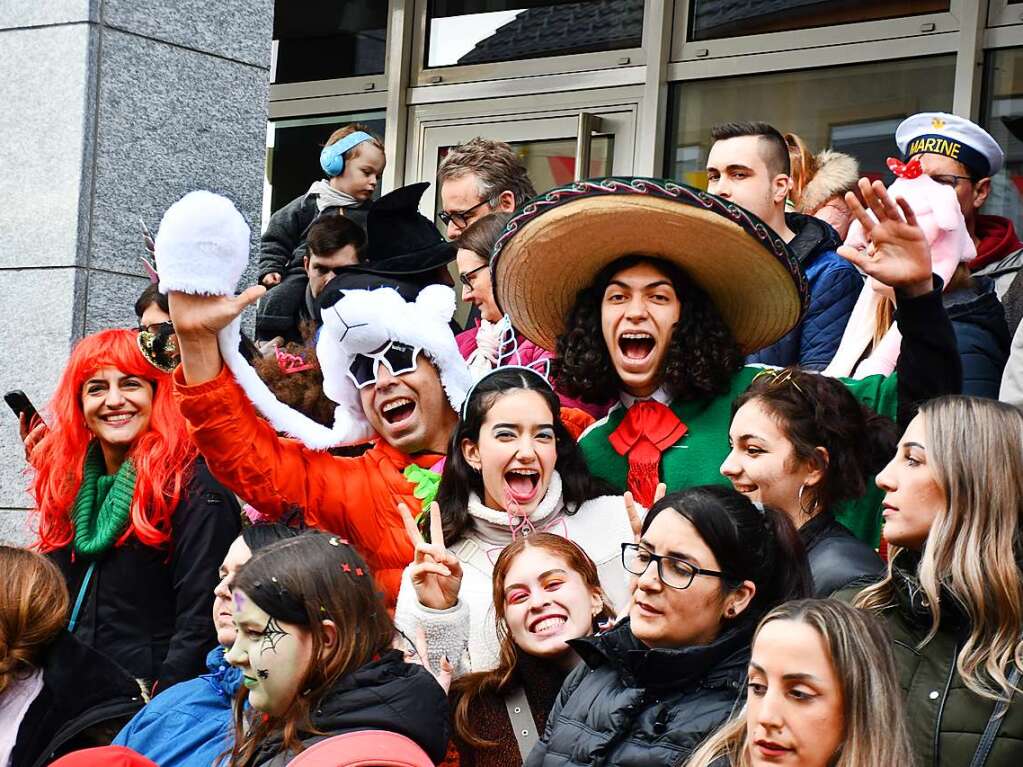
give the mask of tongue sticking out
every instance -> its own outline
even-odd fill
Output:
[[[519,503],[524,503],[530,501],[533,497],[538,486],[539,476],[535,474],[531,475],[520,474],[513,472],[509,472],[505,474],[505,482],[509,496],[515,501]]]
[[[619,342],[620,349],[627,358],[639,360],[645,358],[652,350],[654,346],[654,342],[652,338],[622,338]]]

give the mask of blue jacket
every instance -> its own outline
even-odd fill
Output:
[[[828,224],[811,216],[790,213],[786,215],[786,224],[797,234],[789,245],[800,264],[808,281],[811,294],[809,306],[800,324],[774,344],[763,349],[747,358],[749,363],[781,366],[798,365],[811,370],[823,370],[831,361],[837,350],[850,315],[864,284],[862,277],[854,266],[837,254],[836,248],[842,244],[836,231]]]
[[[997,399],[1003,371],[1008,359],[1011,339],[1002,305],[997,297],[993,281],[986,277],[974,276],[974,287],[943,293],[943,303],[954,328],[963,371],[963,394]]]
[[[218,757],[231,747],[232,699],[242,680],[242,671],[228,665],[224,658],[225,648],[219,646],[209,653],[206,660],[210,673],[172,686],[157,696],[134,717],[115,738],[112,744],[129,747],[163,767],[210,767]]]

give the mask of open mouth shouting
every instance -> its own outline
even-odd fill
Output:
[[[529,624],[528,629],[531,633],[540,637],[548,637],[558,635],[567,623],[568,617],[563,614],[546,614],[534,620]]]
[[[644,331],[631,331],[620,334],[618,341],[618,345],[624,359],[637,364],[647,363],[657,345],[652,334]]]
[[[398,425],[411,418],[416,408],[416,404],[414,400],[406,397],[400,397],[380,404],[380,413],[384,420],[389,424],[394,425]]]
[[[518,504],[528,504],[536,498],[540,485],[541,474],[537,469],[525,468],[514,468],[504,473],[505,492],[508,497]]]

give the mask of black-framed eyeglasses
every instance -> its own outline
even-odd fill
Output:
[[[930,174],[930,177],[936,182],[942,185],[956,188],[959,181],[965,181],[973,184],[973,179],[970,177],[951,174]]]
[[[139,323],[138,330],[141,332],[146,332],[156,336],[165,336],[174,334],[174,327],[172,321],[163,321],[165,322],[154,323],[147,325]]]
[[[459,279],[462,284],[469,289],[473,289],[473,284],[472,277],[478,272],[489,267],[489,264],[484,264],[467,272],[459,274]]]
[[[378,367],[381,363],[385,365],[392,375],[397,376],[416,370],[420,348],[398,342],[392,341],[378,351],[370,354],[356,354],[346,374],[359,390],[376,382]]]
[[[652,563],[656,563],[658,577],[665,586],[680,590],[688,589],[696,575],[717,577],[727,581],[739,580],[723,572],[698,568],[684,560],[669,556],[656,555],[636,543],[621,543],[623,567],[630,573],[639,576],[643,575]]]
[[[437,215],[446,226],[454,222],[456,226],[462,229],[466,228],[470,223],[467,217],[473,212],[482,206],[486,204],[493,206],[496,203],[490,198],[484,198],[483,200],[465,211],[455,212],[442,211]]]

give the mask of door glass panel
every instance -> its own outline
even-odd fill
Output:
[[[893,131],[905,116],[921,111],[952,111],[955,56],[944,56],[680,83],[672,86],[670,143],[666,157],[666,173],[673,178],[705,189],[706,185],[705,165],[711,142],[710,133],[714,124],[732,121],[766,121],[782,132],[797,133],[815,152],[828,147],[858,158],[861,174],[874,178],[889,178],[885,158],[898,154]]]
[[[846,0],[749,0],[740,3],[733,0],[691,0],[689,39],[695,41],[843,24],[949,11],[950,0],[860,0],[853,2]]]
[[[360,123],[376,136],[383,138],[385,126],[385,112],[381,111],[270,121],[268,128],[267,145],[266,186],[264,190],[264,221],[268,220],[271,214],[295,198],[306,193],[313,182],[324,177],[319,161],[319,155],[323,146],[334,131],[351,123]]]
[[[1003,216],[1012,220],[1018,233],[1023,231],[1023,48],[994,50],[988,53],[986,64],[986,82],[982,124],[1003,149],[1006,155],[1005,168],[992,179],[990,194],[982,209],[983,213]]]
[[[427,15],[427,47],[425,67],[433,67],[500,62],[569,54],[636,48],[641,46],[644,0],[429,0]]]
[[[277,57],[274,83],[281,84],[384,73],[387,14],[388,3],[384,0],[348,0],[344,3],[333,0],[275,0],[273,39],[277,44]]]

